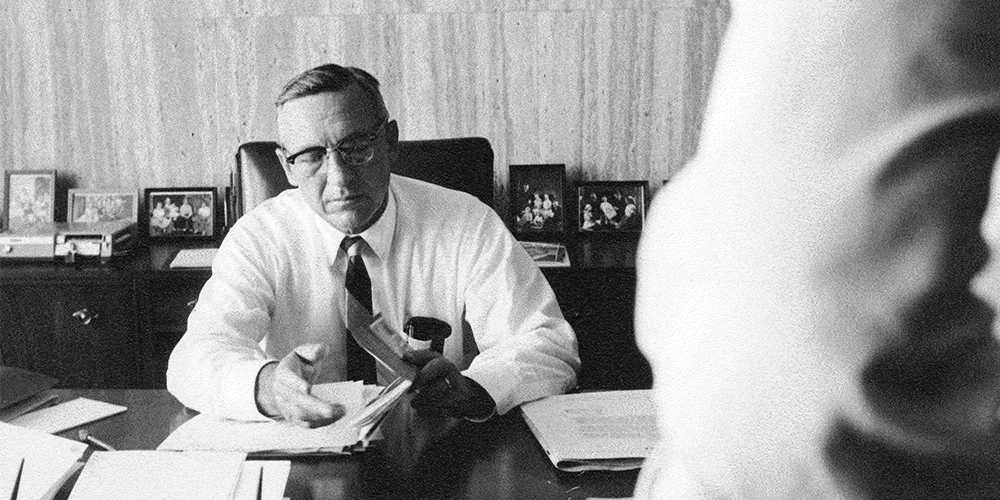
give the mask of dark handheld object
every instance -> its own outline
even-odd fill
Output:
[[[451,335],[451,328],[449,324],[441,320],[430,317],[418,317],[411,317],[404,326],[404,332],[409,336],[418,340],[431,342],[431,350],[439,353],[443,353],[443,348],[444,340]]]

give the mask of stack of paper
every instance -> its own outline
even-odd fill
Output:
[[[113,451],[115,452],[93,452],[73,488],[69,500],[155,500],[159,499],[212,500],[281,500],[290,468],[290,462],[246,462],[244,453],[221,452]]]
[[[12,493],[17,490],[17,500],[42,500],[51,499],[65,482],[81,465],[79,461],[87,448],[85,444],[40,432],[0,422],[0,493],[0,499],[14,498]]]
[[[399,388],[402,384],[404,393],[409,382],[395,385],[397,391],[385,392],[373,400],[370,396],[366,396],[366,389],[373,388],[356,381],[320,384],[313,387],[311,394],[326,401],[343,405],[345,409],[345,416],[331,425],[315,428],[305,428],[274,421],[248,422],[222,419],[200,414],[181,425],[159,445],[158,450],[239,451],[255,456],[272,456],[318,454],[344,454],[365,446],[369,437],[381,418],[394,401],[387,400],[400,397]]]
[[[521,408],[524,419],[554,465],[561,470],[571,471],[596,470],[625,470],[638,468],[653,449],[658,439],[651,390],[582,393],[554,396],[524,404]]]

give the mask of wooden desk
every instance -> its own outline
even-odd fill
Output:
[[[394,416],[396,420],[383,428],[387,437],[374,448],[356,455],[294,459],[285,494],[295,500],[330,498],[370,499],[407,498],[432,499],[584,499],[590,497],[631,497],[638,471],[565,473],[554,468],[516,410],[481,424],[452,420],[420,419],[414,424],[405,405]],[[85,426],[96,436],[118,449],[154,449],[174,429],[193,415],[164,390],[94,389],[90,390],[58,390],[64,399],[81,396],[127,406],[128,412]],[[75,428],[63,435],[72,438],[76,433]],[[66,498],[69,486],[56,498]],[[425,432],[423,425],[435,431]]]
[[[56,376],[63,388],[163,388],[169,353],[185,331],[188,316],[211,273],[209,269],[169,269],[168,264],[180,247],[174,245],[155,245],[102,266],[81,261],[74,265],[55,262],[0,261],[0,363]],[[580,389],[645,389],[652,386],[651,369],[634,344],[635,240],[626,238],[581,238],[568,242],[573,267],[541,269],[554,291],[566,318],[576,331],[582,364],[578,379]]]

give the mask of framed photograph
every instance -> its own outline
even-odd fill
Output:
[[[513,222],[512,230],[515,234],[546,233],[562,233],[565,229],[565,164],[532,164],[528,165],[509,165],[510,208]]]
[[[217,233],[220,229],[217,192],[215,188],[207,187],[197,188],[146,188],[144,194],[144,205],[147,233],[149,240],[213,240],[217,238]]]
[[[578,207],[578,230],[585,233],[602,232],[640,232],[645,219],[647,181],[594,181],[577,183]]]
[[[54,221],[54,214],[56,175],[56,170],[25,170],[23,171],[7,171],[5,177],[5,197],[6,203],[3,229],[16,233],[24,233],[52,225]]]
[[[87,224],[124,221],[137,224],[138,218],[138,209],[137,192],[122,191],[118,192],[78,189],[69,189],[67,201],[67,222],[71,224]]]

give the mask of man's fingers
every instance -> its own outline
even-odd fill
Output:
[[[457,374],[457,368],[451,363],[442,357],[436,357],[433,359],[429,360],[417,374],[413,382],[411,390],[416,391],[423,390],[424,387],[432,384],[438,379],[449,377],[449,372],[453,371]]]
[[[344,416],[345,410],[343,406],[338,404],[331,404],[304,393],[294,392],[286,394],[282,402],[282,417],[291,423],[311,427],[316,427],[332,423]]]
[[[313,343],[309,344],[304,344],[299,346],[294,349],[294,354],[297,355],[300,361],[306,364],[315,364],[320,362],[327,356],[329,349],[328,344],[318,343]]]
[[[423,368],[427,363],[436,358],[440,358],[441,354],[425,349],[418,350],[409,350],[403,353],[402,358],[404,361],[419,368]]]

